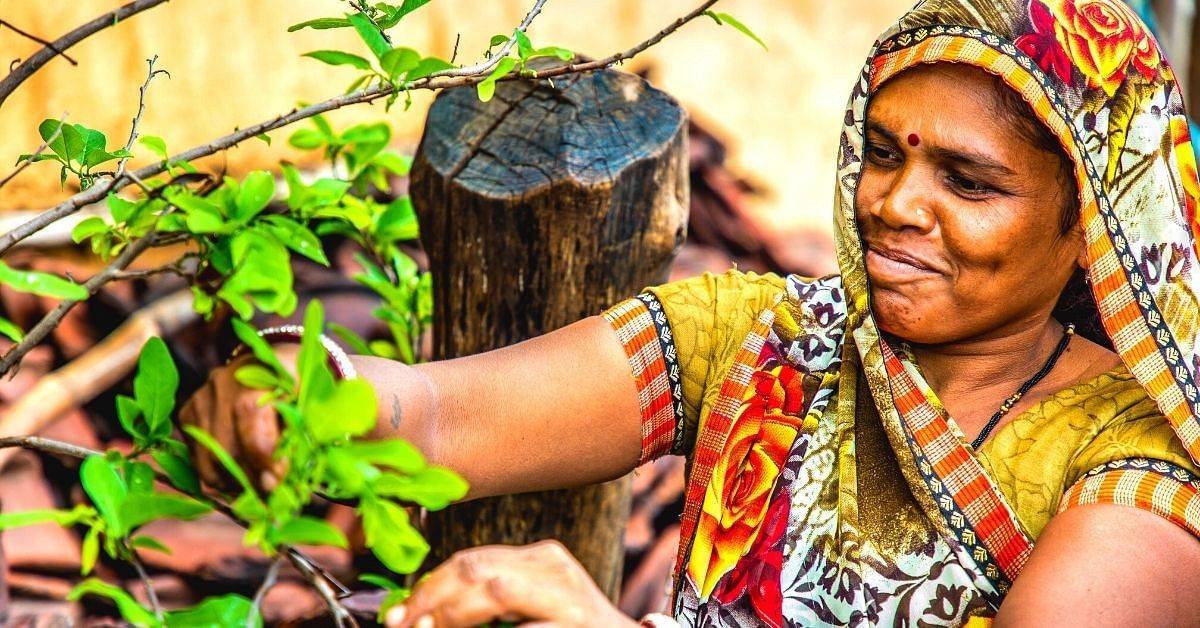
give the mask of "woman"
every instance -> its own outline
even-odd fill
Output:
[[[355,368],[377,386],[387,418],[379,433],[403,436],[468,478],[475,496],[577,485],[620,477],[641,462],[669,453],[689,456],[688,486],[671,612],[681,625],[957,625],[994,616],[996,625],[1200,625],[1200,401],[1197,397],[1197,177],[1177,82],[1146,28],[1118,0],[927,0],[879,39],[853,91],[842,136],[835,213],[841,276],[815,280],[729,273],[661,286],[563,330],[489,354],[411,368],[372,358],[354,357]],[[614,610],[560,545],[542,544],[526,548],[481,548],[459,554],[416,587],[411,600],[388,618],[394,626],[469,626],[504,617],[556,625],[633,625]],[[275,420],[225,369],[192,400],[187,413],[269,477]]]

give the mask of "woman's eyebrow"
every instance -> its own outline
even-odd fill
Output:
[[[866,128],[867,132],[873,132],[877,133],[893,143],[898,143],[896,135],[892,132],[878,123],[876,122],[868,122]]]
[[[988,171],[995,174],[1011,176],[1017,174],[1014,170],[991,157],[980,153],[967,152],[943,147],[932,146],[927,150],[936,160],[967,167],[976,170]]]

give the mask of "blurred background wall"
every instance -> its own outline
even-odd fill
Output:
[[[172,73],[153,82],[140,132],[162,136],[173,153],[291,109],[296,103],[317,101],[341,92],[354,77],[353,70],[330,67],[298,55],[311,50],[333,48],[367,52],[348,30],[285,32],[291,23],[346,11],[346,3],[333,0],[172,0],[90,38],[68,51],[80,63],[77,67],[57,58],[21,87],[0,109],[0,173],[40,143],[35,128],[42,119],[68,113],[71,120],[105,131],[114,145],[123,145],[149,55],[159,54],[157,66]],[[873,38],[913,2],[909,0],[725,0],[717,6],[754,28],[771,47],[768,53],[730,28],[719,28],[709,19],[698,20],[625,67],[631,71],[650,69],[653,82],[680,99],[694,117],[728,144],[734,171],[765,188],[766,194],[750,202],[754,212],[768,224],[788,228],[828,228],[837,137],[845,99]],[[562,45],[585,54],[603,56],[644,39],[697,4],[692,0],[553,0],[529,32],[536,45]],[[477,59],[492,34],[511,30],[529,8],[529,0],[435,0],[397,27],[395,42],[447,58],[460,34],[459,62]],[[123,3],[112,0],[0,1],[0,17],[29,32],[51,40],[93,17]],[[63,196],[52,165],[29,169],[0,192],[0,209],[37,209]],[[236,172],[273,166],[281,157],[302,163],[314,157],[291,150],[285,141],[291,130],[272,132],[272,146],[254,140],[218,158],[211,166]],[[386,117],[396,128],[399,142],[416,147],[430,95],[421,93],[410,111],[362,105],[332,114],[335,125]],[[38,45],[0,27],[0,53],[6,62],[29,55]]]

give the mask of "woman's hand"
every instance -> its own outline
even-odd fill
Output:
[[[279,418],[271,405],[260,406],[258,401],[266,392],[244,387],[234,378],[237,369],[253,361],[253,356],[247,355],[212,371],[207,381],[181,408],[179,418],[183,424],[198,426],[213,436],[245,470],[251,479],[262,488],[269,490],[283,474],[285,462],[272,459],[280,432]],[[232,480],[206,448],[193,442],[192,451],[195,467],[202,480],[211,486],[229,488]],[[292,352],[282,345],[277,352],[285,365],[292,363]]]
[[[435,628],[473,627],[495,621],[514,621],[533,626],[576,627],[593,626],[616,627],[637,625],[633,620],[621,614],[602,593],[584,569],[563,545],[555,541],[544,541],[526,546],[487,546],[459,552],[420,581],[406,602],[390,611],[387,616],[387,628]]]

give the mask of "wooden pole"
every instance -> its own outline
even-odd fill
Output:
[[[446,89],[432,105],[411,175],[410,192],[421,223],[422,242],[430,258],[434,284],[434,358],[441,359],[471,354],[519,342],[603,311],[605,307],[661,281],[684,238],[687,219],[688,180],[685,113],[672,98],[632,74],[609,70],[558,80],[501,83],[490,103],[480,103],[473,88]],[[523,544],[550,537],[562,541],[585,566],[605,593],[616,599],[622,567],[622,535],[629,508],[628,478],[593,487],[477,500],[428,515],[426,522],[435,562],[460,549],[490,543]]]

